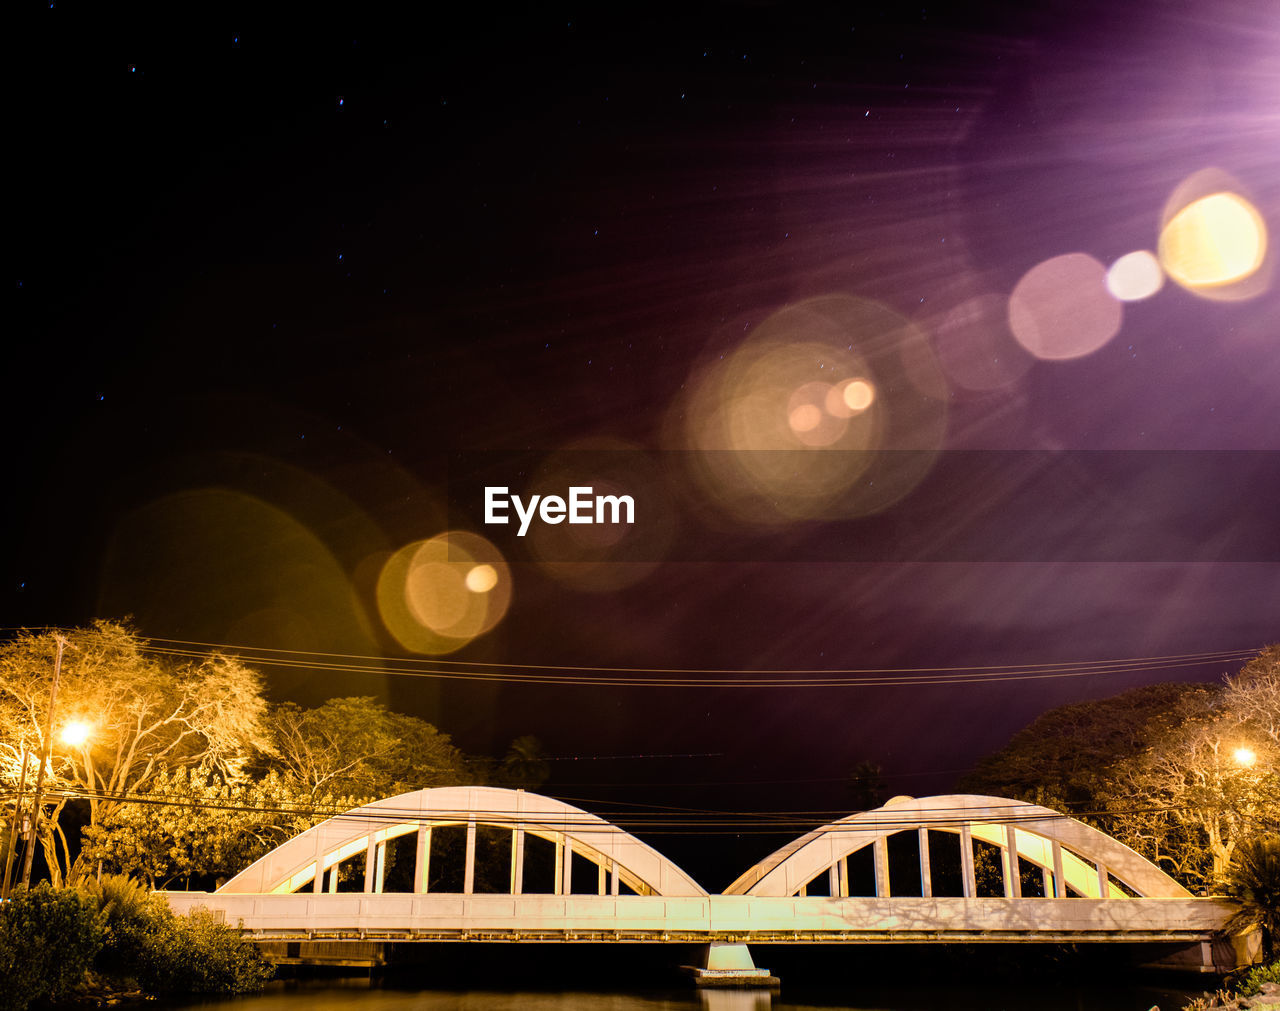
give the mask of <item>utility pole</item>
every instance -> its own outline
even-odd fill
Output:
[[[21,746],[21,758],[22,766],[19,785],[14,814],[10,830],[6,855],[2,885],[0,885],[0,900],[8,899],[10,888],[10,877],[17,840],[18,829],[23,815],[23,802],[25,798],[25,782],[27,774],[28,756],[25,739]]]
[[[41,808],[41,794],[46,768],[50,760],[54,715],[62,658],[67,641],[60,632],[55,634],[57,649],[51,688],[50,701],[40,763],[34,790],[33,809],[30,829],[25,848],[22,881],[22,887],[29,887],[35,847],[38,841],[38,826]]]

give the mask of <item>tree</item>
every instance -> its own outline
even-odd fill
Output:
[[[71,721],[80,721],[92,728],[85,744],[73,747],[54,744],[45,778],[49,788],[80,791],[87,800],[90,826],[109,816],[132,794],[146,790],[166,768],[203,765],[229,781],[238,777],[253,755],[272,748],[263,723],[266,708],[260,676],[234,658],[216,654],[173,656],[162,654],[124,624],[96,620],[90,628],[40,632],[24,631],[0,647],[0,777],[16,788],[23,750],[40,755],[47,721],[54,656],[58,634],[67,639],[55,709],[54,737]],[[55,886],[71,867],[71,848],[59,820],[68,798],[65,792],[42,817],[41,841]]]
[[[285,779],[296,784],[312,798],[338,794],[373,800],[413,789],[467,782],[466,763],[460,751],[451,744],[449,737],[422,719],[392,712],[372,697],[333,698],[316,709],[305,709],[293,703],[283,703],[272,709],[268,722],[272,734],[274,762]]]
[[[1231,926],[1240,927],[1256,924],[1262,928],[1264,962],[1270,962],[1274,956],[1273,944],[1280,926],[1280,836],[1269,834],[1251,838],[1243,842],[1236,848],[1227,876],[1229,893],[1241,900],[1242,906],[1241,914]]]
[[[19,889],[0,909],[0,1006],[3,1011],[23,1011],[33,1001],[62,999],[81,979],[102,945],[106,918],[87,897],[74,890],[56,890],[43,881],[33,889]]]
[[[550,775],[550,766],[547,754],[538,738],[533,735],[524,735],[514,739],[511,743],[496,777],[502,784],[513,788],[533,789],[545,783]]]
[[[1105,821],[1107,810],[1117,798],[1115,784],[1117,767],[1145,751],[1192,715],[1206,710],[1221,691],[1217,686],[1194,683],[1168,683],[1142,687],[1105,699],[1062,706],[1046,712],[1013,737],[1005,748],[983,760],[959,784],[963,791],[1017,799]]]
[[[229,783],[207,768],[180,767],[162,772],[133,803],[120,805],[106,817],[83,831],[83,860],[89,865],[101,864],[104,870],[144,880],[153,888],[166,888],[177,880],[213,882],[230,877],[278,845],[327,818],[359,805],[361,799],[350,797],[314,797],[273,770],[256,780],[243,779]]]
[[[888,798],[888,788],[881,765],[870,760],[863,760],[854,767],[848,777],[847,784],[852,809],[856,811],[866,811],[881,806]]]
[[[1194,683],[1152,685],[1099,701],[1061,707],[1042,715],[962,781],[961,789],[1021,799],[1064,810],[1118,838],[1190,886],[1222,887],[1237,846],[1254,835],[1280,829],[1280,722],[1280,647],[1269,647],[1221,686]]]
[[[1280,748],[1280,644],[1272,644],[1262,650],[1227,682],[1225,707],[1247,735],[1252,737],[1251,743],[1258,743],[1265,739]]]
[[[1235,758],[1240,723],[1225,707],[1219,694],[1218,705],[1185,718],[1182,723],[1152,737],[1146,749],[1114,767],[1107,805],[1117,812],[1109,827],[1113,834],[1191,884],[1221,886],[1236,846],[1266,823],[1274,806],[1274,777],[1261,775]]]

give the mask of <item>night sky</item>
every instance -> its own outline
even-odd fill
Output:
[[[4,626],[42,626],[132,615],[143,635],[232,646],[410,660],[412,669],[604,678],[603,667],[677,687],[493,683],[264,665],[272,697],[316,704],[333,695],[372,694],[436,722],[467,750],[500,754],[514,735],[535,733],[558,761],[546,791],[607,811],[623,801],[733,809],[847,809],[844,776],[863,758],[882,763],[893,793],[938,793],[1043,709],[1166,679],[1216,680],[1280,633],[1280,558],[1272,507],[1280,493],[1280,303],[1268,251],[1247,278],[1198,289],[1169,277],[1152,297],[1122,302],[1105,291],[1100,272],[1131,251],[1153,250],[1179,200],[1229,190],[1275,230],[1280,205],[1280,14],[1264,3],[1009,4],[1005,6],[713,4],[667,17],[650,8],[559,8],[383,22],[222,15],[129,20],[64,3],[22,12],[11,30],[7,75],[9,292],[4,371],[9,515],[0,588]],[[449,529],[486,533],[506,556],[511,606],[494,628],[448,655],[414,657],[384,623],[375,589],[389,553]],[[485,530],[477,486],[576,467],[642,487],[639,552],[594,568],[536,563],[511,533]],[[859,376],[875,385],[875,406],[835,423],[796,392],[780,413],[761,389]],[[742,687],[757,672],[872,670],[917,683]],[[1062,350],[1034,355],[1012,295],[1040,282]],[[734,458],[742,448],[781,450],[789,475],[743,496]],[[852,459],[872,468],[812,509],[794,497],[807,478],[840,472]],[[815,417],[861,439],[882,413],[870,448],[805,440]],[[958,684],[941,669],[1000,667],[1004,675]],[[1106,665],[1103,661],[1191,655],[1200,661]]]

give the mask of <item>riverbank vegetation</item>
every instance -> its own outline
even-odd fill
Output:
[[[56,889],[45,881],[31,889],[18,889],[0,909],[0,1011],[22,1011],[34,1002],[59,1002],[98,995],[239,994],[258,990],[273,975],[273,967],[239,931],[215,920],[206,910],[179,917],[140,884],[124,877],[108,876],[76,887]]]

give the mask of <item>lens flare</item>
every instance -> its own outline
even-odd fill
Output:
[[[1171,277],[1179,284],[1193,291],[1235,284],[1255,274],[1263,264],[1267,247],[1266,225],[1260,214],[1246,199],[1233,192],[1217,192],[1196,200],[1183,208],[1167,222],[1161,232],[1159,246],[1160,262]]]
[[[1015,339],[1009,328],[1007,297],[993,292],[986,292],[966,299],[947,312],[935,327],[938,356],[948,378],[959,387],[976,392],[988,392],[1013,386],[1024,377],[1035,360]]]
[[[474,593],[487,593],[497,585],[498,579],[497,571],[491,564],[481,564],[475,566],[467,572],[464,582],[467,589]]]
[[[871,383],[861,378],[854,378],[841,381],[829,390],[825,399],[825,406],[828,413],[835,417],[848,418],[867,410],[875,400],[875,389]]]
[[[947,387],[927,336],[914,324],[876,302],[842,296],[828,296],[783,308],[761,323],[747,342],[704,366],[686,385],[690,392],[674,411],[686,446],[699,451],[686,458],[712,502],[722,514],[751,523],[779,523],[798,519],[850,517],[878,512],[909,492],[927,471],[945,436]],[[916,453],[896,453],[892,450],[924,450]]]
[[[506,613],[511,597],[511,573],[497,548],[481,536],[463,531],[450,531],[424,541],[412,543],[394,553],[381,568],[376,593],[380,612],[387,629],[405,648],[418,653],[437,655],[453,652],[494,627]]]
[[[853,412],[847,411],[836,415],[825,409],[835,389],[829,384],[822,382],[811,382],[801,386],[794,391],[788,403],[788,421],[792,431],[801,443],[810,447],[830,446],[841,438],[847,427],[847,418],[852,416]]]
[[[1039,359],[1066,360],[1085,356],[1104,346],[1120,329],[1123,313],[1121,304],[1106,289],[1106,269],[1094,258],[1082,253],[1072,253],[1055,257],[1038,264],[1023,276],[1010,296],[1008,314],[1010,328],[1020,344]]]
[[[591,437],[571,442],[549,454],[529,480],[525,493],[564,494],[566,487],[591,487],[596,496],[619,498],[628,497],[634,501],[634,522],[618,522],[610,507],[602,517],[604,521],[587,524],[537,524],[530,530],[526,546],[544,574],[578,590],[595,593],[614,592],[644,580],[657,569],[660,560],[668,554],[682,508],[674,500],[666,466],[635,443],[613,438]]]
[[[1122,301],[1139,301],[1150,297],[1160,291],[1164,281],[1164,273],[1156,256],[1149,251],[1139,250],[1122,256],[1113,263],[1106,273],[1106,287],[1113,297]]]
[[[1248,189],[1237,179],[1220,169],[1211,167],[1194,173],[1179,183],[1163,207],[1157,253],[1162,269],[1175,283],[1198,296],[1212,300],[1233,301],[1256,297],[1269,289],[1274,265],[1264,219],[1246,195]]]

